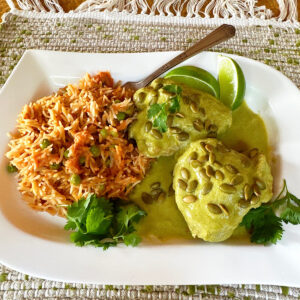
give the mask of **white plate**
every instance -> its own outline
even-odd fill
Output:
[[[142,245],[136,248],[127,248],[122,246],[105,251],[91,247],[78,248],[69,242],[68,233],[63,230],[64,219],[32,211],[21,200],[13,176],[8,175],[5,170],[6,160],[2,157],[7,149],[8,140],[6,133],[14,129],[17,116],[24,104],[48,94],[69,82],[75,82],[87,72],[94,74],[100,70],[110,70],[114,79],[125,81],[142,79],[156,68],[177,54],[176,52],[127,54],[90,54],[68,53],[30,50],[26,52],[0,93],[0,226],[0,262],[14,269],[31,275],[54,280],[76,282],[110,284],[235,284],[239,283],[252,284],[267,284],[300,286],[300,226],[287,226],[282,240],[275,246],[267,247],[242,243],[234,244],[228,242],[216,244],[199,242],[184,244],[152,246]],[[300,197],[300,138],[300,93],[296,86],[279,72],[265,65],[246,58],[234,56],[244,71],[247,84],[246,100],[251,108],[262,116],[267,126],[271,144],[277,157],[275,175],[277,183],[286,178],[290,191]],[[216,53],[204,52],[183,63],[201,67],[216,75]]]

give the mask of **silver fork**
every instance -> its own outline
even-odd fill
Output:
[[[127,82],[122,86],[131,89],[137,90],[149,84],[153,80],[158,77],[162,74],[180,63],[193,56],[204,50],[214,46],[220,43],[229,39],[235,35],[235,27],[227,24],[223,24],[209,34],[205,37],[183,52],[160,67],[144,79],[140,81],[136,82]]]

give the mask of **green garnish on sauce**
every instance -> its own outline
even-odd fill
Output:
[[[72,242],[79,246],[92,245],[96,247],[101,247],[105,250],[110,247],[123,242],[127,246],[136,246],[140,243],[141,239],[136,233],[135,224],[139,222],[142,217],[146,215],[144,211],[139,209],[136,205],[131,204],[123,205],[116,201],[112,202],[102,197],[98,198],[95,194],[90,194],[87,198],[83,198],[69,206],[67,212],[67,223],[64,228],[67,230],[72,230],[74,231],[70,236]]]
[[[300,224],[300,200],[295,196],[289,192],[285,181],[282,189],[278,196],[273,202],[265,204],[255,209],[251,209],[243,219],[241,225],[246,227],[247,230],[249,230],[251,238],[251,242],[264,245],[271,244],[276,244],[278,240],[281,240],[284,231],[283,228],[283,222],[287,224],[288,223],[295,225]]]

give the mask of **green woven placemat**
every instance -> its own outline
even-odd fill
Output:
[[[38,18],[28,18],[9,13],[0,28],[0,86],[4,84],[9,75],[26,49],[42,49],[66,51],[91,52],[141,52],[183,50],[212,30],[217,25],[199,25],[199,22],[175,22],[171,25],[163,22],[144,22],[140,20],[130,21],[125,18],[96,18],[92,15],[78,18],[73,14]],[[0,298],[7,299],[112,299],[200,299],[261,299],[300,299],[300,289],[283,287],[250,285],[194,286],[113,286],[68,284],[34,278],[17,272],[0,265]],[[258,60],[274,67],[282,72],[292,80],[300,88],[300,28],[282,28],[274,26],[238,26],[236,37],[218,47],[214,47],[211,51],[220,51],[241,55]]]

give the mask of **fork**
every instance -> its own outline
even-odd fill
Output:
[[[223,24],[209,34],[205,37],[183,52],[160,67],[144,79],[140,81],[136,82],[128,82],[123,85],[123,87],[131,89],[137,90],[147,85],[156,78],[165,72],[182,62],[204,50],[219,44],[220,43],[229,39],[235,35],[235,27],[227,24]]]

